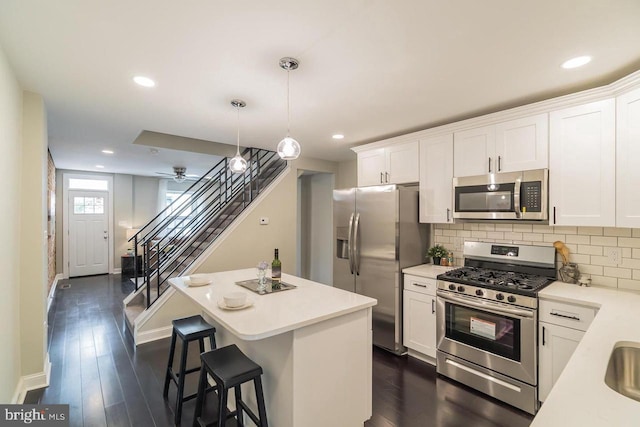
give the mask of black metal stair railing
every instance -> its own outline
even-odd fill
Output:
[[[217,237],[286,167],[287,163],[274,152],[262,149],[246,148],[241,155],[248,161],[248,169],[243,174],[233,174],[228,168],[229,158],[224,158],[215,165],[181,195],[129,239],[133,244],[135,260],[142,248],[143,280],[139,281],[138,265],[134,263],[135,290],[146,285],[146,303],[149,308],[167,287],[167,280],[183,273],[195,260]]]

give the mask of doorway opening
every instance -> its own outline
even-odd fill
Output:
[[[333,260],[332,256],[333,240],[333,224],[332,197],[334,185],[334,174],[311,171],[300,171],[297,188],[298,193],[297,220],[297,256],[296,274],[300,277],[333,286]]]

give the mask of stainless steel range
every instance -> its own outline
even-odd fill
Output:
[[[537,292],[556,279],[555,258],[555,248],[535,246],[465,242],[464,250],[465,266],[437,276],[437,372],[532,414],[538,410],[537,377]]]

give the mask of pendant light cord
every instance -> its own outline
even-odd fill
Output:
[[[289,89],[290,84],[289,81],[290,71],[288,68],[287,73],[287,135],[289,138],[290,134],[290,87]]]
[[[240,107],[238,106],[236,107],[237,111],[237,151],[236,156],[240,156],[239,149],[240,131],[240,127],[239,110]]]

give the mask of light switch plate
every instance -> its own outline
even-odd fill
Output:
[[[267,217],[260,217],[259,223],[261,224],[259,225],[268,225],[269,223],[269,218]]]

